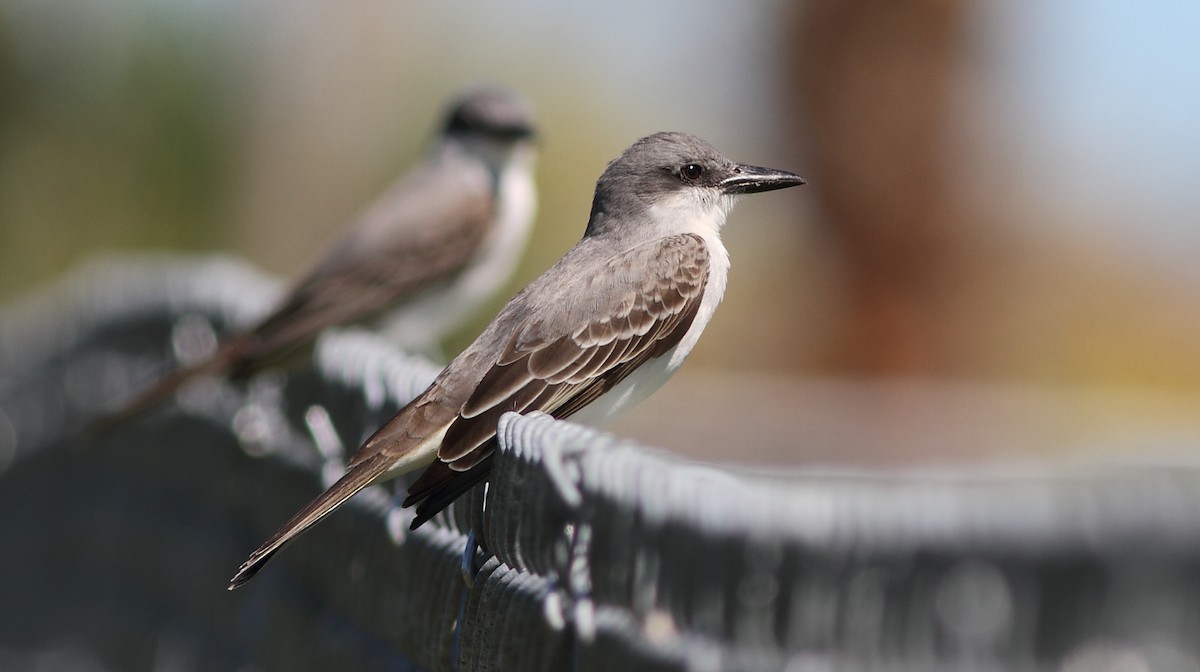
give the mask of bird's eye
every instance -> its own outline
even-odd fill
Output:
[[[692,182],[699,180],[704,175],[704,169],[701,165],[693,163],[684,165],[680,170],[679,173],[684,180]]]

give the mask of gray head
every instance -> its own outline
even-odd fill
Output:
[[[462,91],[450,105],[445,116],[446,120],[443,129],[444,135],[465,138],[480,138],[503,141],[516,141],[531,138],[536,134],[532,107],[524,97],[510,89],[496,85],[478,85]]]
[[[738,163],[725,157],[706,141],[693,135],[679,132],[661,132],[639,139],[609,164],[597,182],[588,233],[593,234],[605,228],[605,220],[614,215],[626,215],[649,209],[663,216],[711,219],[718,230],[739,195],[773,190],[805,184],[804,179],[790,172]]]

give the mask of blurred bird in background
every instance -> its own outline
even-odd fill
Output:
[[[226,375],[238,379],[264,369],[285,366],[309,351],[317,335],[328,327],[371,322],[404,348],[426,354],[437,353],[442,338],[468,320],[509,279],[529,237],[536,210],[534,120],[531,105],[516,92],[496,85],[477,85],[461,93],[451,104],[436,139],[426,156],[355,221],[350,229],[312,269],[293,285],[277,308],[255,326],[224,341],[209,358],[166,375],[116,411],[89,426],[88,435],[102,434],[169,400],[186,383],[198,377]]]

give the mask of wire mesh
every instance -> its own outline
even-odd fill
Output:
[[[0,605],[0,669],[123,670],[830,670],[835,669],[1200,670],[1200,463],[1188,455],[996,470],[765,473],[699,464],[541,415],[502,417],[493,478],[428,525],[412,533],[395,491],[373,487],[280,554],[252,584],[232,594],[223,587],[240,560],[284,519],[338,475],[347,453],[431,380],[437,368],[361,332],[329,333],[318,344],[315,366],[235,384],[210,382],[181,393],[176,403],[93,445],[73,439],[82,424],[207,339],[260,313],[277,293],[278,283],[237,262],[219,258],[122,257],[99,262],[0,311]],[[468,534],[484,549],[472,554]]]

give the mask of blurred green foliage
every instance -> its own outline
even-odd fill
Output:
[[[133,26],[77,19],[56,35],[20,34],[12,18],[0,12],[0,136],[0,296],[56,275],[86,253],[99,249],[143,247],[194,249],[212,247],[221,236],[232,142],[230,119],[237,107],[238,86],[225,62],[232,54],[202,40],[205,32],[167,12],[148,12]],[[37,31],[37,22],[24,17],[20,31]]]

